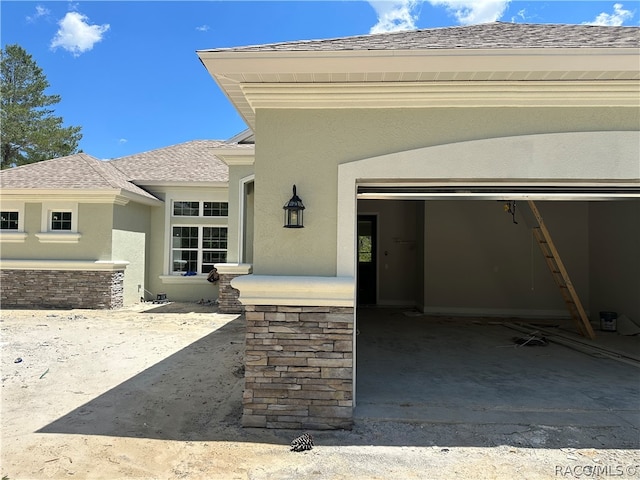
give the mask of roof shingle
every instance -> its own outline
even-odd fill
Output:
[[[108,162],[118,169],[131,181],[135,181],[140,183],[169,181],[174,182],[228,182],[228,166],[213,153],[215,148],[229,148],[246,149],[253,148],[253,145],[210,140],[196,140],[120,158]]]
[[[68,189],[73,191],[82,190],[122,190],[149,198],[156,198],[144,190],[128,181],[122,173],[108,162],[102,161],[84,153],[80,153],[58,158],[21,166],[0,171],[0,187],[4,189]]]
[[[495,22],[469,26],[447,27],[365,35],[330,39],[287,42],[219,49],[212,49],[203,51],[255,52],[262,51],[324,51],[454,49],[531,48],[640,48],[640,27],[550,24],[528,24]]]

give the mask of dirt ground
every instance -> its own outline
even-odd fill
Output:
[[[114,311],[63,310],[2,310],[0,322],[2,352],[1,431],[1,476],[8,480],[58,478],[95,479],[412,479],[455,479],[640,478],[640,453],[637,449],[573,448],[566,432],[542,425],[483,425],[403,423],[358,421],[351,431],[313,432],[316,448],[303,453],[290,452],[289,442],[302,432],[242,429],[240,423],[243,377],[242,362],[244,322],[242,316],[217,314],[213,305],[175,304],[145,305]],[[578,426],[570,435],[581,435]],[[598,435],[591,430],[584,435]]]

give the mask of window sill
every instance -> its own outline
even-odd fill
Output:
[[[2,231],[0,234],[0,242],[7,243],[24,243],[27,237],[27,233],[23,232],[13,231]]]
[[[77,233],[67,232],[63,233],[39,232],[41,233],[36,233],[36,237],[39,239],[40,243],[79,243],[79,239],[81,238],[81,234]]]
[[[159,278],[163,284],[205,284],[211,282],[207,282],[207,275],[195,275],[191,276],[173,275],[160,275]]]

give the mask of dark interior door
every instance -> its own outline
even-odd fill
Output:
[[[376,304],[377,276],[377,250],[376,246],[377,230],[377,217],[372,215],[359,215],[357,232],[358,240],[358,260],[357,299],[358,305],[372,305]]]

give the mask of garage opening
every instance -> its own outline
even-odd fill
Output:
[[[608,191],[555,192],[509,191],[429,191],[385,186],[359,189],[357,208],[359,219],[376,217],[374,280],[358,269],[358,285],[376,284],[375,301],[358,305],[357,314],[356,361],[356,418],[367,418],[456,423],[540,423],[546,425],[590,425],[629,422],[638,427],[640,335],[622,335],[620,331],[602,331],[600,312],[614,312],[625,321],[626,334],[640,326],[640,221],[640,201],[636,192]],[[592,342],[579,333],[532,231],[532,222],[526,199],[535,199],[597,336]],[[574,340],[581,342],[580,346],[568,344]]]

